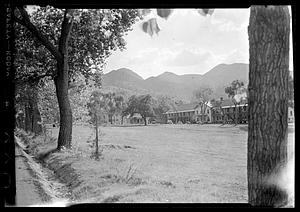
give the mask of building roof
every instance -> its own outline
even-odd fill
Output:
[[[221,104],[221,107],[233,107],[234,105],[234,103],[232,99],[224,99]],[[242,100],[239,105],[242,105],[247,104],[247,100]],[[215,104],[214,107],[216,107]]]
[[[184,104],[174,107],[166,112],[167,113],[181,112],[188,111],[194,111],[197,107],[200,104],[198,103],[187,103],[189,104]],[[222,102],[221,107],[234,107],[234,103],[232,99],[224,99]],[[243,106],[243,105],[247,104],[247,100],[242,100],[239,105]],[[207,105],[207,106],[212,107],[217,107],[210,102]]]
[[[131,118],[142,118],[141,114],[137,113],[135,113],[131,116],[129,117]]]
[[[177,106],[176,107],[171,109],[166,112],[167,113],[175,112],[188,111],[193,111],[198,105],[198,103],[187,103],[189,104],[184,104]]]

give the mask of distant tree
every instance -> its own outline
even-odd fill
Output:
[[[163,121],[165,117],[164,114],[166,112],[172,108],[173,108],[175,104],[174,101],[170,97],[166,96],[158,96],[156,100],[155,101],[154,105],[155,105],[153,109],[156,117],[157,118],[162,121]]]
[[[124,114],[130,114],[131,116],[135,113],[139,113],[142,117],[144,120],[144,124],[147,125],[147,118],[149,117],[153,117],[154,115],[152,100],[152,99],[151,95],[147,94],[149,95],[144,95],[136,96],[134,95],[129,98],[128,105],[126,109],[124,110]]]
[[[39,102],[38,102],[41,115],[44,124],[45,123],[49,123],[47,124],[54,123],[59,123],[59,109],[57,99],[55,95],[55,86],[52,80],[44,80],[44,83],[42,87],[40,87],[38,94]]]
[[[247,90],[243,82],[242,82],[238,80],[234,80],[231,84],[231,85],[225,88],[225,93],[229,96],[227,97],[231,98],[233,103],[234,103],[235,109],[235,114],[233,120],[234,120],[236,125],[238,124],[238,108],[237,108],[241,101],[241,100],[245,100],[247,98],[247,94],[246,90]]]
[[[110,93],[106,93],[105,98],[106,98],[108,103],[107,108],[107,112],[109,119],[110,123],[113,124],[113,116],[116,114],[122,114],[122,112],[124,109],[124,107],[125,105],[123,96],[117,95],[113,92],[114,93],[108,92]]]
[[[224,108],[222,106],[223,100],[222,96],[219,100],[213,99],[212,98],[211,103],[213,107],[214,112],[218,113],[222,116],[220,117],[223,117],[223,124],[225,124],[225,115]]]
[[[205,113],[206,110],[208,106],[208,104],[211,99],[213,94],[213,90],[209,87],[208,86],[204,86],[199,88],[193,92],[193,96],[194,98],[197,102],[202,104],[201,111],[202,109],[201,113]]]
[[[98,159],[99,159],[99,144],[98,146],[99,140],[99,130],[98,130],[102,115],[107,112],[107,98],[108,100],[107,95],[104,94],[98,90],[94,90],[91,95],[88,104],[87,102],[87,107],[89,112],[90,118],[90,123],[94,125],[95,129],[95,135],[96,133],[95,141],[96,147],[95,154],[95,158]]]
[[[121,115],[121,120],[122,118],[121,122],[122,120],[121,124],[123,124],[123,116],[122,112],[123,112],[127,105],[126,105],[124,97],[120,95],[119,95],[115,97],[115,106],[116,108],[115,113],[119,115]]]
[[[37,84],[33,84],[26,83],[22,84],[17,84],[16,87],[15,103],[16,113],[16,126],[23,129],[27,132],[31,132],[37,134],[37,135],[42,133],[42,123],[41,114],[38,105],[39,96],[38,94],[39,88]]]

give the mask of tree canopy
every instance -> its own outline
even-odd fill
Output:
[[[68,61],[70,69],[69,73],[70,79],[74,80],[76,76],[80,74],[87,78],[92,78],[99,80],[99,76],[107,58],[111,53],[117,49],[123,50],[126,44],[123,37],[128,31],[132,29],[131,26],[141,17],[136,9],[74,9],[72,13],[73,17],[73,22],[68,43]],[[17,52],[16,61],[16,73],[18,80],[37,80],[46,76],[55,77],[56,73],[56,67],[55,59],[60,57],[60,53],[56,50],[61,35],[62,23],[66,14],[67,9],[60,9],[49,6],[44,7],[39,7],[30,14],[23,8],[19,6],[15,13],[16,17],[16,48]],[[37,30],[30,30],[33,26]]]
[[[141,115],[145,122],[145,125],[147,125],[146,117],[152,117],[154,116],[153,105],[153,100],[150,94],[147,95],[143,95],[137,96],[134,95],[130,97],[128,101],[128,105],[126,109],[124,110],[124,114],[135,115],[133,114],[138,113]]]

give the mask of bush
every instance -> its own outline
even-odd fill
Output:
[[[177,122],[177,124],[183,124],[182,121],[178,121],[180,122]]]
[[[173,124],[172,120],[168,120],[167,123],[168,124]]]

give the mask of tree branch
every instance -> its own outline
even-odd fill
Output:
[[[64,17],[61,28],[61,34],[59,40],[59,51],[63,54],[65,55],[67,52],[67,44],[71,29],[73,24],[72,15],[74,11],[74,9],[66,9],[64,15]],[[70,15],[70,17],[67,16]]]
[[[46,77],[53,77],[53,73],[46,73],[42,75],[37,76],[39,77],[34,76],[36,77],[29,76],[24,79],[25,78],[16,78],[14,79],[14,83],[17,85],[27,83],[33,83],[37,82],[43,78]]]
[[[25,9],[22,7],[17,7],[20,12],[21,16],[22,16],[22,20],[16,18],[16,21],[27,28],[43,45],[47,48],[56,59],[60,59],[62,56],[60,52],[58,50],[40,31],[34,26],[30,20],[29,16]]]

